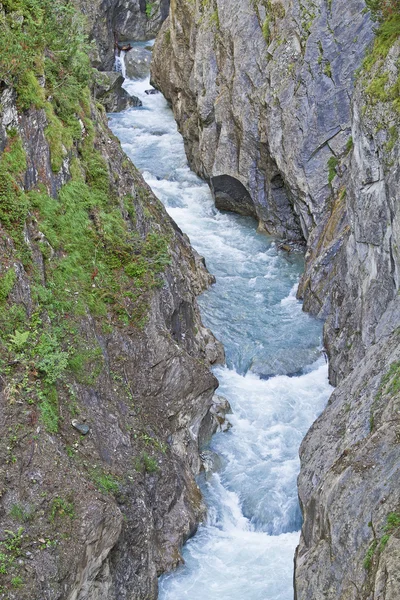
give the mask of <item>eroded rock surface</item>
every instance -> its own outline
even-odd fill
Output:
[[[261,2],[218,0],[209,3],[172,0],[169,20],[164,24],[156,44],[151,78],[172,103],[191,166],[212,185],[213,178],[231,178],[242,183],[250,197],[261,228],[290,241],[306,241],[306,268],[298,290],[305,309],[325,320],[324,343],[330,358],[330,381],[338,386],[325,412],[311,429],[301,448],[302,467],[298,486],[305,521],[296,562],[295,588],[297,600],[399,598],[399,582],[395,566],[398,555],[399,518],[398,471],[400,452],[397,437],[399,326],[399,189],[400,177],[399,118],[395,100],[399,74],[399,42],[394,42],[384,58],[362,69],[364,56],[373,43],[373,27],[362,0],[331,2]],[[222,191],[225,207],[240,212],[240,204],[226,188]]]
[[[101,70],[112,70],[114,63],[114,43],[116,39],[120,42],[150,40],[155,38],[163,22],[168,15],[170,0],[155,0],[151,2],[146,0],[107,0],[103,1],[75,0],[75,4],[87,18],[90,37],[95,43],[95,48],[92,57],[93,65]]]
[[[141,106],[141,101],[136,97],[129,94],[122,86],[124,78],[121,74],[114,71],[106,72],[95,71],[94,95],[104,107],[107,112],[120,112],[132,106]]]
[[[223,359],[223,350],[210,331],[202,325],[195,297],[214,281],[197,255],[123,152],[119,143],[108,129],[104,115],[92,104],[84,110],[80,139],[64,153],[61,170],[56,169],[46,134],[47,120],[45,110],[32,108],[21,114],[17,109],[15,91],[3,87],[1,94],[0,131],[1,148],[0,165],[4,170],[4,156],[21,156],[12,193],[36,190],[51,211],[44,217],[42,204],[30,205],[23,236],[17,240],[9,224],[1,227],[1,318],[17,325],[1,339],[2,361],[10,363],[0,378],[0,452],[3,459],[0,469],[0,517],[3,542],[15,534],[15,550],[6,550],[7,560],[7,599],[29,599],[108,600],[157,598],[157,575],[181,563],[180,549],[204,515],[204,505],[194,477],[201,467],[199,433],[211,407],[217,382],[209,369],[210,363]],[[106,312],[84,305],[77,313],[73,308],[85,291],[64,289],[77,283],[67,281],[61,289],[51,283],[53,271],[75,251],[73,238],[65,245],[62,228],[51,238],[48,217],[67,210],[64,195],[72,181],[78,211],[87,204],[89,190],[108,190],[92,208],[86,239],[99,234],[99,247],[108,246],[116,226],[120,245],[111,250],[109,268],[116,269],[126,249],[124,238],[130,231],[138,245],[131,257],[137,278],[142,271],[141,252],[146,240],[167,245],[167,256],[153,283],[142,296],[146,278],[118,298],[111,298]],[[43,364],[33,353],[28,360],[28,337],[30,348],[46,340],[56,348]],[[105,275],[96,266],[96,254],[88,276],[92,289],[102,288]],[[60,305],[51,303],[54,293],[58,299],[69,293],[72,305],[58,322]],[[71,424],[73,420],[90,429],[85,436]],[[23,585],[14,588],[10,583],[12,576],[21,577]],[[22,260],[20,252],[26,245],[31,258]],[[64,343],[56,337],[65,325]],[[93,144],[89,154],[84,155],[85,145]],[[11,358],[18,351],[18,359]]]

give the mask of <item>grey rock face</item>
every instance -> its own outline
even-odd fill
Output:
[[[362,361],[334,392],[325,411],[312,427],[303,442],[300,452],[302,466],[299,481],[299,494],[304,517],[301,539],[296,558],[296,599],[301,600],[310,598],[317,600],[369,600],[373,598],[397,599],[400,595],[400,581],[398,575],[398,560],[400,549],[399,526],[389,526],[391,513],[399,516],[400,496],[398,484],[400,473],[400,455],[398,419],[400,401],[393,382],[399,375],[400,344],[398,334],[394,333],[370,348]],[[400,305],[396,300],[396,310],[399,315]]]
[[[129,94],[122,86],[124,79],[121,74],[114,72],[101,72],[97,71],[95,77],[94,93],[96,98],[104,107],[107,112],[120,112],[131,106],[141,106],[142,104],[138,98]]]
[[[169,21],[165,24],[156,43],[152,74],[154,84],[160,88],[172,103],[179,127],[185,139],[188,157],[192,167],[203,177],[230,176],[240,181],[250,193],[258,217],[268,231],[289,239],[308,239],[311,231],[327,209],[330,196],[327,161],[331,157],[341,153],[350,135],[351,121],[350,105],[354,72],[360,65],[366,48],[372,37],[369,16],[363,14],[364,2],[360,0],[332,3],[329,8],[321,1],[306,6],[299,2],[276,2],[266,13],[266,3],[245,0],[239,4],[231,0],[219,0],[206,4],[177,0],[172,4]],[[265,31],[268,20],[270,24],[268,37]]]
[[[92,56],[93,65],[102,70],[112,70],[114,63],[114,49],[115,35],[119,42],[149,40],[154,38],[168,15],[170,0],[155,0],[151,2],[146,0],[106,0],[102,1],[76,0],[76,5],[87,18],[89,28],[90,38],[95,41],[95,49]]]
[[[128,78],[133,79],[141,79],[145,78],[148,74],[150,69],[150,65],[152,56],[152,52],[143,48],[134,48],[125,55],[125,62],[126,74]]]
[[[399,76],[399,42],[395,42],[386,59],[354,84],[355,76],[374,34],[362,0],[331,2],[261,2],[218,0],[206,4],[173,0],[169,20],[163,26],[156,43],[151,79],[171,101],[192,167],[208,181],[225,176],[241,182],[251,198],[261,228],[289,240],[307,241],[306,268],[298,289],[306,310],[325,319],[324,342],[330,358],[330,381],[338,386],[327,407],[302,443],[299,494],[305,521],[296,560],[295,600],[348,600],[397,599],[400,595],[397,570],[399,526],[390,525],[393,513],[400,518],[398,483],[399,454],[397,438],[399,331],[400,164],[399,119],[391,100],[372,98],[367,85],[376,72],[388,74],[384,89],[394,86]],[[231,211],[239,209],[226,190]]]

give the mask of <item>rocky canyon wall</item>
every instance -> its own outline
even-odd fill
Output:
[[[155,38],[163,22],[168,16],[170,0],[109,0],[99,1],[75,0],[75,4],[80,12],[85,15],[90,39],[93,43],[91,54],[93,66],[106,71],[112,70],[114,63],[114,43],[116,39],[120,42],[131,41],[143,41]]]
[[[40,20],[33,3],[3,4],[0,10],[0,345],[1,351],[0,418],[0,597],[15,599],[111,600],[157,598],[157,575],[180,564],[180,548],[205,513],[195,476],[200,470],[199,450],[204,432],[214,428],[209,412],[217,382],[208,365],[223,360],[223,349],[201,322],[195,297],[213,281],[202,262],[127,157],[108,128],[104,111],[90,92],[91,72],[80,21],[75,12],[59,2],[42,2]]]
[[[399,178],[399,41],[395,34],[374,38],[374,25],[362,0],[340,1],[249,2],[172,0],[169,20],[164,24],[156,44],[152,80],[171,101],[191,166],[210,183],[218,206],[257,217],[260,229],[291,242],[306,242],[306,268],[298,290],[305,309],[325,320],[324,343],[330,357],[330,379],[337,387],[327,408],[310,431],[301,448],[302,469],[299,479],[299,493],[305,520],[297,556],[295,584],[297,600],[398,598],[400,589],[396,566],[399,550],[400,499],[397,483],[399,475],[398,417],[399,391]]]

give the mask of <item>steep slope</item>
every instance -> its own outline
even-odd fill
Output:
[[[179,546],[195,529],[204,509],[194,477],[199,469],[199,427],[209,411],[217,382],[207,367],[224,356],[220,346],[201,322],[195,298],[213,279],[129,160],[108,128],[103,111],[93,102],[88,85],[92,78],[81,20],[67,3],[42,0],[31,2],[3,2],[0,14],[0,221],[1,235],[0,288],[0,343],[1,353],[0,400],[0,521],[0,597],[14,599],[88,599],[156,598],[158,574],[180,563]]]
[[[399,324],[399,138],[399,2],[369,3],[381,24],[375,42],[370,14],[362,1],[338,2],[234,2],[230,0],[196,1],[174,0],[156,45],[152,79],[172,103],[192,167],[210,182],[218,206],[257,216],[261,229],[290,241],[306,241],[306,268],[299,289],[306,310],[325,319],[324,342],[330,358],[330,380],[338,387],[328,407],[307,436],[301,449],[302,469],[299,480],[299,492],[305,521],[297,559],[295,586],[298,599],[397,598],[400,594],[396,568],[399,503],[397,484],[400,455],[397,440]]]

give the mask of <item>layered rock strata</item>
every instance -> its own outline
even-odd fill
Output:
[[[172,0],[169,20],[164,24],[156,45],[151,79],[172,103],[191,166],[212,185],[216,179],[223,208],[257,216],[261,229],[290,241],[304,240],[307,245],[305,272],[298,288],[306,309],[325,320],[324,343],[330,358],[330,381],[338,386],[325,412],[311,429],[302,446],[299,491],[304,517],[302,536],[297,556],[295,584],[297,600],[397,598],[400,594],[396,567],[400,518],[397,483],[399,459],[397,432],[399,325],[399,195],[400,165],[398,97],[399,67],[399,43],[395,41],[383,51],[379,38],[373,50],[373,25],[363,2],[260,2],[220,0],[209,2]],[[369,51],[369,57],[363,68],[363,59]],[[246,193],[235,192],[242,185]]]

